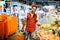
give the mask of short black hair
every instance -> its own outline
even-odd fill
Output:
[[[34,7],[38,8],[37,7],[36,5],[33,5],[32,8]]]

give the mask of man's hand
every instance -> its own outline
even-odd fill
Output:
[[[21,31],[24,32],[24,28],[23,27]]]
[[[26,18],[24,19],[22,25],[23,23],[22,27],[23,26],[21,31],[23,32],[24,30],[25,24],[26,26],[26,21],[27,19]]]
[[[36,26],[40,26],[41,25],[40,22],[35,23],[38,25]]]

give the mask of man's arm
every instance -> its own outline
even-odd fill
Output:
[[[40,26],[40,22],[38,21],[39,19],[39,15],[37,15],[36,24],[36,25]]]
[[[20,31],[24,31],[24,28],[26,24],[27,20],[27,18],[25,18],[23,22],[22,30]]]
[[[41,25],[39,21],[37,19],[36,24],[38,26],[40,26]]]
[[[27,15],[28,11],[25,15],[24,21],[23,22],[22,31],[24,31],[24,28],[26,24],[27,20]]]

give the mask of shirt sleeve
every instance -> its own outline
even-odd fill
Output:
[[[25,18],[27,18],[27,14],[29,13],[28,11],[25,15]]]
[[[37,13],[37,20],[39,20],[39,15]]]

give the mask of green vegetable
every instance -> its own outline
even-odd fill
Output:
[[[59,31],[58,29],[57,34],[60,38],[60,30]]]
[[[57,30],[58,29],[50,28],[47,30],[52,30],[53,34],[55,34]]]

